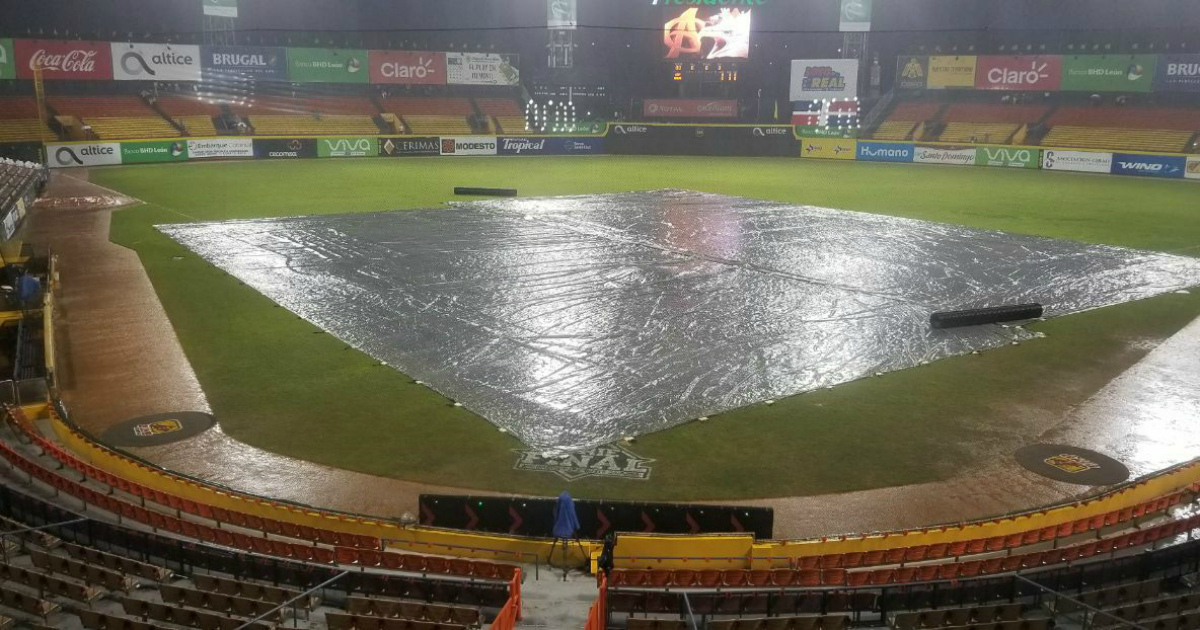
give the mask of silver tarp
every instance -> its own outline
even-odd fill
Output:
[[[1022,329],[992,325],[937,331],[927,323],[932,310],[1041,302],[1050,317],[1200,285],[1200,259],[883,216],[693,192],[667,191],[469,202],[451,208],[158,226],[161,231],[282,305],[343,340],[445,394],[531,445],[550,453],[596,446],[727,410],[1033,337]]]

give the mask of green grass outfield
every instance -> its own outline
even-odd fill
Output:
[[[681,188],[887,214],[1054,237],[1200,255],[1200,188],[1195,183],[987,168],[849,163],[757,158],[611,157],[559,158],[408,158],[147,165],[93,169],[92,180],[147,202],[114,214],[111,239],[139,253],[225,433],[257,447],[342,468],[444,485],[520,493],[552,494],[568,486],[576,496],[655,500],[752,498],[845,491],[937,480],[1008,455],[1027,440],[1034,418],[1057,418],[1137,361],[1155,344],[1200,315],[1200,293],[1170,295],[1037,324],[1048,338],[789,398],[770,406],[753,406],[641,438],[629,448],[654,461],[650,482],[584,479],[568,484],[552,474],[512,470],[520,444],[478,417],[323,333],[152,229],[159,223],[388,210],[436,206],[451,199],[454,185],[516,187],[525,196]]]

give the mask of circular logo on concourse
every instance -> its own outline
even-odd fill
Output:
[[[213,416],[202,412],[171,412],[143,416],[122,422],[105,430],[101,438],[106,444],[117,446],[156,446],[184,440],[195,436],[212,427],[215,423]]]
[[[1103,486],[1118,484],[1128,480],[1130,473],[1125,465],[1109,456],[1090,450],[1072,446],[1048,444],[1033,444],[1018,449],[1014,455],[1018,462],[1025,468],[1044,477],[1057,481],[1082,485]]]

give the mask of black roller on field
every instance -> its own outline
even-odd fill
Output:
[[[459,195],[486,196],[511,197],[517,196],[517,189],[495,188],[467,187],[454,187],[454,194]]]
[[[932,328],[941,329],[1002,322],[1033,319],[1042,317],[1044,310],[1043,305],[1036,303],[948,311],[933,312],[930,317],[930,324]]]

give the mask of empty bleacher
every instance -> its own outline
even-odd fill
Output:
[[[222,114],[220,106],[206,99],[197,96],[175,95],[161,96],[156,102],[157,106],[168,116],[183,126],[187,135],[192,136],[215,136],[219,134],[212,120]]]
[[[945,126],[935,139],[944,142],[998,144],[1008,143],[1023,125],[1039,121],[1049,111],[1046,105],[1023,105],[980,103],[954,103],[947,107],[941,118]]]
[[[312,96],[301,98],[273,96],[263,96],[228,105],[234,113],[246,119],[257,135],[376,135],[382,131],[373,119],[380,113],[367,96]]]
[[[181,136],[180,131],[137,96],[53,96],[47,98],[47,105],[60,116],[71,116],[90,128],[95,137],[101,139],[161,138]]]
[[[407,132],[417,135],[453,135],[470,134],[473,130],[467,118],[475,113],[469,100],[465,98],[389,96],[381,98],[381,104],[385,111],[398,117],[403,123]]]
[[[49,135],[49,129],[44,130],[40,121],[36,101],[31,97],[2,97],[0,101],[0,143],[9,142],[33,142],[42,140],[44,131]]]
[[[872,135],[873,138],[883,140],[902,140],[909,139],[918,125],[932,120],[942,108],[942,103],[934,101],[905,101],[896,105],[885,120],[879,125]]]
[[[1200,111],[1182,108],[1097,106],[1099,107],[1061,107],[1046,120],[1051,129],[1042,140],[1042,146],[1175,152],[1182,152],[1188,150],[1191,139],[1200,129]]]
[[[480,112],[488,118],[492,124],[494,130],[498,133],[527,133],[525,117],[519,105],[515,100],[507,98],[476,98],[474,101]]]

